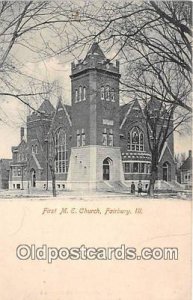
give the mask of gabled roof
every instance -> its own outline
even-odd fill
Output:
[[[191,170],[192,168],[192,157],[189,156],[183,163],[181,167],[179,168],[182,170]]]
[[[42,170],[43,169],[40,164],[40,162],[39,162],[37,157],[35,153],[33,152],[32,151],[32,156],[36,165],[39,170]]]
[[[70,105],[66,105],[65,103],[65,108],[66,108],[68,115],[69,113],[69,115],[71,119],[72,106]]]
[[[47,99],[46,98],[40,106],[38,110],[38,111],[43,112],[47,114],[52,114],[55,110],[53,106],[49,100]]]
[[[168,150],[175,164],[175,160],[169,147],[167,141],[166,141],[162,150],[161,153],[159,160],[159,163],[161,161],[166,150]]]
[[[57,112],[61,110],[65,113],[63,114],[66,114],[66,116],[69,122],[70,126],[72,126],[71,115],[71,107],[72,106],[68,105],[62,103],[62,99],[63,98],[59,97],[55,112],[55,114],[54,114],[50,128],[50,130],[52,130],[54,126],[54,123],[56,119]]]
[[[136,109],[134,108],[140,109],[143,115],[143,112],[139,103],[138,100],[135,99],[124,105],[120,106],[120,129],[122,128],[126,121],[132,109]]]
[[[25,144],[27,147],[27,143],[25,139],[23,137],[22,141],[19,142],[18,146],[12,146],[11,148],[12,152],[16,152],[14,151],[18,152],[19,147],[23,144]]]
[[[130,110],[132,105],[133,105],[133,101],[130,102],[120,106],[119,111],[120,121],[120,125],[121,125],[124,119]]]

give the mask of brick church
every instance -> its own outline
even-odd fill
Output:
[[[144,189],[148,187],[151,162],[151,156],[148,145],[143,111],[138,101],[134,100],[121,106],[119,102],[119,81],[120,75],[118,61],[114,64],[107,59],[97,43],[94,43],[83,60],[71,64],[71,105],[65,105],[60,97],[55,109],[50,100],[44,100],[37,112],[33,112],[28,115],[26,133],[21,127],[21,140],[18,146],[12,148],[12,158],[9,182],[9,189],[25,189],[30,188],[51,189],[53,170],[56,181],[57,190],[65,189],[74,190],[80,189],[91,190],[112,190],[129,189],[133,180],[136,184],[141,179]],[[175,169],[173,135],[171,135],[164,147],[159,161],[158,176],[159,184],[170,184],[175,181]]]

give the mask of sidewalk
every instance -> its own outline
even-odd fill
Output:
[[[45,190],[35,190],[35,189],[28,192],[27,190],[0,190],[0,200],[9,199],[14,200],[18,199],[27,200],[45,200],[49,199],[49,200],[53,199],[54,201],[59,200],[88,200],[86,201],[99,199],[102,200],[112,198],[116,200],[120,199],[125,200],[146,200],[151,199],[157,200],[161,199],[164,200],[168,199],[172,200],[191,200],[192,196],[190,191],[186,193],[186,191],[178,193],[163,193],[155,194],[153,198],[149,197],[146,193],[142,193],[139,197],[136,193],[136,195],[132,195],[129,191],[120,192],[114,193],[116,192],[100,192],[78,191],[57,191],[57,197],[53,197],[51,189],[47,191]]]

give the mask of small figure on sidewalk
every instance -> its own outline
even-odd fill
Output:
[[[134,182],[132,182],[131,187],[131,194],[135,194],[135,186]]]
[[[142,191],[142,186],[141,179],[138,184],[138,195],[141,195]]]

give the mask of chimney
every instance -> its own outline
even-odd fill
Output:
[[[189,156],[191,159],[192,155],[192,150],[189,150]]]
[[[20,136],[21,142],[23,140],[24,136],[24,127],[21,127],[20,132]]]

